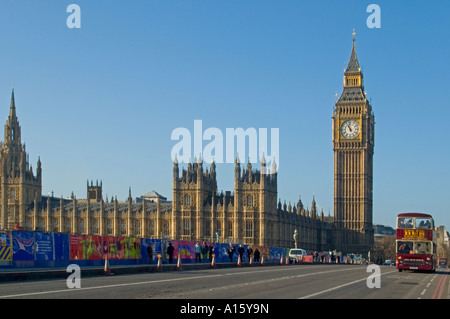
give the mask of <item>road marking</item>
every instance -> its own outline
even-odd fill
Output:
[[[444,286],[445,286],[445,282],[447,278],[447,274],[446,274],[442,276],[442,277],[438,283],[438,284],[434,293],[432,297],[432,299],[441,299]]]
[[[18,294],[0,296],[0,299],[5,298],[14,298],[28,296],[36,296],[40,295],[60,293],[75,292],[91,290],[100,289],[105,289],[121,287],[140,285],[171,282],[191,280],[200,279],[204,279],[205,275],[203,274],[199,276],[194,276],[182,278],[173,278],[157,280],[129,283],[107,285],[88,287],[75,288],[71,289],[69,288],[58,290],[46,291]],[[209,275],[208,276],[209,279],[214,277],[233,276],[243,274],[248,274],[248,272],[243,271],[236,273],[215,274]],[[321,274],[342,271],[355,269],[352,267],[348,268],[335,270],[322,271],[308,274],[306,275],[317,275]],[[277,269],[274,268],[262,270],[258,270],[259,273],[268,272],[276,270],[284,270],[282,271],[293,270],[286,267],[287,268]]]
[[[270,281],[274,281],[289,280],[306,277],[316,275],[321,275],[329,273],[344,271],[353,270],[354,268],[352,267],[350,268],[340,269],[334,270],[330,270],[317,272],[304,274],[295,275],[291,275],[282,277],[274,278],[270,279]],[[222,286],[218,287],[210,288],[209,291],[213,291],[229,289],[236,289],[243,286],[262,284],[264,284],[268,282],[268,280],[263,278],[264,279],[262,279],[258,281],[246,282],[239,284],[234,283],[230,285],[226,286]]]
[[[332,291],[348,286],[362,281],[366,281],[368,277],[364,277],[364,278],[357,280],[344,284],[334,287],[321,291],[305,296],[298,298],[299,299],[306,299],[314,297],[318,295]],[[388,272],[380,275],[383,275],[395,272],[396,271],[392,271],[390,272]]]
[[[174,281],[191,280],[204,278],[204,274],[203,276],[196,276],[183,278],[169,279],[165,279],[148,281],[131,283],[117,284],[109,285],[97,286],[82,288],[67,289],[47,291],[19,294],[0,296],[0,298],[13,298],[27,296],[32,296],[49,294],[69,292],[75,292],[88,290],[101,289],[113,288],[129,286],[149,284],[157,283],[161,283]],[[224,276],[220,274],[208,276],[208,278]]]

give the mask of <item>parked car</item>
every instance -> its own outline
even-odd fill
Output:
[[[304,255],[308,255],[306,251],[307,250],[295,248],[289,250],[289,263],[301,263]]]
[[[389,259],[385,261],[384,264],[384,265],[391,266],[395,266],[395,260],[391,260]]]

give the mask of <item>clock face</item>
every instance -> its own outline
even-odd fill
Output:
[[[359,133],[360,129],[358,123],[354,120],[346,120],[341,126],[340,130],[343,137],[349,139],[353,139],[357,137]]]

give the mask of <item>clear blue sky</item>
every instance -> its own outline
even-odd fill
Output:
[[[351,53],[352,31],[356,29],[357,54],[364,73],[366,92],[371,99],[376,120],[374,166],[374,223],[393,226],[396,213],[408,211],[429,212],[435,216],[437,224],[450,228],[449,206],[450,108],[449,98],[450,6],[449,1],[376,1],[174,0],[93,1],[89,0],[47,0],[41,1],[1,0],[0,7],[0,120],[6,121],[12,85],[15,89],[17,112],[22,129],[22,138],[34,169],[39,155],[43,165],[43,194],[68,197],[73,191],[78,198],[86,198],[86,180],[102,180],[104,194],[126,200],[130,186],[135,197],[154,190],[172,199],[172,176],[171,149],[177,143],[170,138],[174,128],[185,127],[193,132],[194,120],[202,120],[204,129],[215,126],[224,132],[226,128],[280,128],[280,157],[278,195],[282,202],[296,202],[300,194],[305,205],[310,207],[313,196],[325,214],[333,214],[333,155],[331,139],[331,119],[336,93],[341,93],[343,72]],[[233,190],[234,164],[218,164],[218,190]],[[68,29],[66,7],[73,2],[81,7],[81,29]],[[366,7],[373,2],[381,7],[381,29],[368,29]]]

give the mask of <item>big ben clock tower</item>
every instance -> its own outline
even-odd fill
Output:
[[[373,205],[372,195],[373,185],[374,120],[372,109],[364,91],[363,76],[356,54],[355,45],[355,33],[353,33],[353,45],[350,59],[344,74],[343,90],[339,98],[336,102],[332,118],[333,128],[334,174],[334,217],[337,231],[336,236],[337,248],[344,252],[366,253],[370,250],[373,243],[373,229],[372,225]]]

